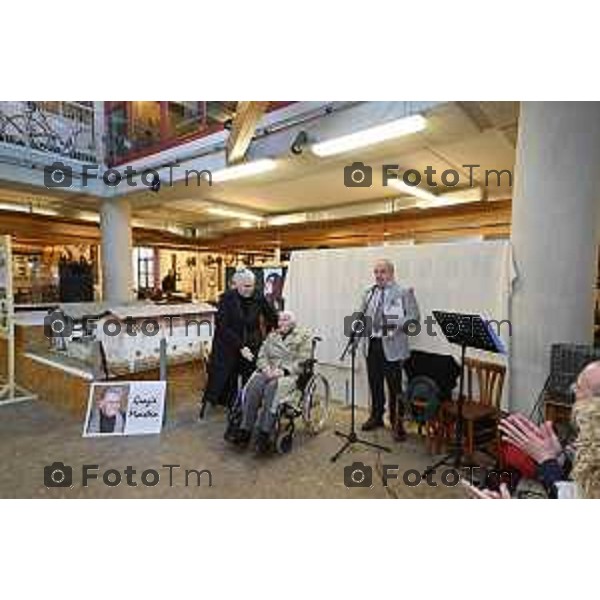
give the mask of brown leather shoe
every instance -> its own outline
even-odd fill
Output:
[[[407,435],[401,420],[399,421],[396,426],[392,428],[392,433],[393,439],[397,442],[402,442],[406,441]]]
[[[371,431],[380,428],[384,427],[383,419],[378,419],[372,416],[362,425],[361,430],[364,431]]]

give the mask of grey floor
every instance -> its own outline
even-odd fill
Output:
[[[424,442],[413,433],[404,444],[394,443],[387,429],[367,434],[368,439],[389,445],[393,452],[384,455],[358,446],[343,455],[337,463],[330,463],[330,456],[340,447],[340,439],[333,434],[335,427],[348,428],[349,410],[336,406],[330,426],[315,438],[298,432],[291,454],[257,457],[251,452],[240,453],[223,440],[225,416],[215,411],[203,422],[198,422],[195,402],[189,402],[170,412],[168,423],[160,436],[116,438],[81,438],[81,422],[68,414],[40,400],[0,406],[0,497],[7,498],[465,498],[462,487],[430,486],[423,482],[415,488],[393,480],[387,489],[381,484],[381,463],[398,465],[400,474],[409,469],[424,470],[433,460],[425,450]],[[46,488],[44,484],[44,467],[58,461],[72,467],[73,483],[71,487]],[[345,487],[344,468],[359,460],[372,468],[372,487]],[[86,488],[81,485],[83,464],[98,464],[100,477]],[[122,472],[122,483],[115,488],[102,483],[102,474],[109,469],[116,469]],[[147,469],[157,470],[161,479],[156,486],[144,486],[141,481],[141,472]],[[185,469],[209,470],[213,479],[210,487],[207,473],[201,476],[199,487],[193,472],[186,486]],[[124,472],[128,465],[134,468],[137,487],[128,486]],[[168,464],[181,466],[172,469],[173,477],[170,484]],[[358,416],[359,424],[366,416],[361,411]]]

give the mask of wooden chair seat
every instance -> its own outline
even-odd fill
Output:
[[[463,406],[463,418],[466,420],[479,420],[487,418],[493,418],[497,417],[499,413],[499,409],[493,406],[488,406],[480,404],[478,401],[466,401]],[[446,414],[452,418],[456,418],[458,411],[456,402],[448,402],[443,408]]]
[[[487,444],[493,440],[496,454],[499,447],[499,438],[498,423],[500,416],[500,406],[506,370],[506,365],[466,357],[464,363],[466,388],[465,401],[463,405],[463,415],[465,423],[466,439],[466,450],[469,455],[473,455],[477,441],[483,440]],[[441,417],[443,424],[443,434],[447,437],[452,435],[450,430],[454,427],[458,412],[456,401],[442,403]],[[474,388],[474,379],[477,379],[477,394]]]

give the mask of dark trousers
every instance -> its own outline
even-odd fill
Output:
[[[241,388],[248,382],[256,367],[255,362],[248,362],[241,356],[237,358],[236,366],[232,370],[227,380],[223,397],[220,402],[226,406],[232,406],[236,399],[240,385],[238,379],[241,376]]]
[[[402,394],[402,361],[388,361],[385,357],[381,338],[370,338],[367,357],[367,367],[369,384],[372,398],[371,417],[382,421],[385,410],[385,396],[384,381],[387,382],[389,395],[390,419],[395,426],[397,417],[402,417],[403,413]]]
[[[267,378],[263,373],[257,372],[250,380],[246,386],[242,420],[240,429],[250,432],[254,429],[255,424],[262,433],[270,433],[274,428],[276,417],[273,407],[276,395],[278,382],[277,378],[271,379]]]

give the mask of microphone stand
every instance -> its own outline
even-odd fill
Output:
[[[341,362],[345,360],[346,356],[349,351],[351,358],[351,425],[350,432],[346,433],[336,430],[334,434],[346,440],[342,446],[331,458],[331,462],[335,462],[348,448],[355,444],[361,444],[387,452],[392,452],[388,447],[359,438],[356,433],[355,422],[356,424],[355,415],[355,357],[360,338],[353,328],[348,342],[340,358]],[[365,332],[365,326],[361,331]],[[364,311],[362,319],[364,320]]]

